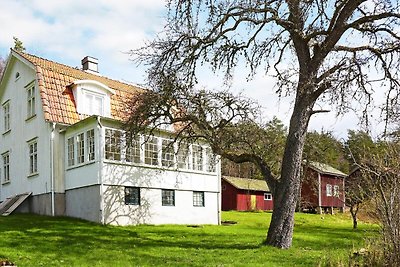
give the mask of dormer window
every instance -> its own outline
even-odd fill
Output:
[[[104,116],[104,101],[107,96],[105,94],[101,94],[93,92],[88,90],[82,89],[82,92],[84,96],[84,101],[86,104],[84,108],[86,110],[82,113],[89,115],[97,115]]]
[[[107,86],[99,82],[92,80],[80,80],[76,81],[71,85],[75,100],[77,111],[78,113],[88,115],[97,115],[107,117],[111,117],[111,103],[110,99],[111,95],[115,94],[115,91],[111,89]]]

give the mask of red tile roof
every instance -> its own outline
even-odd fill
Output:
[[[94,80],[104,84],[115,91],[116,95],[111,95],[111,115],[113,119],[123,121],[124,117],[127,113],[127,100],[134,95],[145,90],[133,85],[114,80],[98,75],[86,72],[82,70],[25,53],[13,51],[28,61],[32,63],[35,67],[40,94],[42,102],[45,120],[48,121],[70,125],[79,121],[87,116],[77,113],[74,98],[72,91],[69,87],[74,81],[81,80]]]

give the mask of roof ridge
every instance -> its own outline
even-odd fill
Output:
[[[328,173],[345,176],[347,176],[349,175],[340,170],[329,164],[316,161],[308,161],[304,163],[308,164],[307,165],[316,169],[317,169],[322,172]],[[329,168],[331,170],[326,170]],[[320,168],[322,167],[323,169]]]
[[[50,69],[52,68],[50,68],[42,66],[39,64],[31,61],[27,56],[33,57],[38,59],[41,60],[49,62],[53,64],[59,65],[73,70],[81,72],[83,74],[95,77],[98,77],[103,78],[112,82],[115,82],[123,84],[127,86],[137,87],[138,88],[144,90],[150,90],[141,85],[130,83],[124,81],[118,80],[100,74],[94,74],[89,72],[85,72],[84,70],[74,67],[68,65],[63,63],[57,62],[53,60],[48,59],[41,56],[36,55],[29,53],[15,50],[11,48],[11,50],[17,53],[23,57],[36,66],[40,66],[41,68]],[[54,71],[64,74],[57,69],[51,69]],[[122,90],[124,89],[122,88],[118,88]]]
[[[71,83],[78,80],[93,80],[104,84],[110,88],[115,89],[115,94],[110,95],[110,118],[120,121],[125,121],[127,114],[127,106],[129,99],[134,95],[149,90],[137,85],[133,85],[104,76],[91,73],[82,70],[78,68],[74,67],[22,51],[17,51],[11,48],[11,53],[16,57],[30,65],[34,68],[37,81],[45,119],[47,121],[71,125],[85,118],[84,114],[78,113],[73,90],[66,90]]]

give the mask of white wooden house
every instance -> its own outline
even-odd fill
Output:
[[[0,82],[0,158],[1,168],[0,201],[4,204],[7,198],[26,192],[32,193],[19,208],[20,211],[51,215],[63,215],[80,218],[101,223],[121,225],[146,223],[151,224],[218,224],[220,212],[220,167],[210,149],[204,144],[168,145],[174,133],[162,129],[152,137],[141,136],[135,142],[128,144],[120,127],[125,115],[126,100],[144,89],[101,76],[97,71],[97,59],[89,57],[82,59],[82,69],[74,68],[29,54],[11,50],[4,73]]]

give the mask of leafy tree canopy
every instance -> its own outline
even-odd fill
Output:
[[[14,50],[22,52],[26,51],[25,50],[25,46],[24,48],[23,42],[16,37],[13,37],[14,43]]]
[[[323,163],[328,164],[340,170],[345,173],[348,173],[349,169],[348,162],[345,156],[344,145],[341,141],[337,140],[331,132],[327,131],[328,132],[322,131],[320,133],[316,131],[312,131],[307,133],[306,141],[304,148],[304,156],[303,156],[306,161],[315,161]]]

